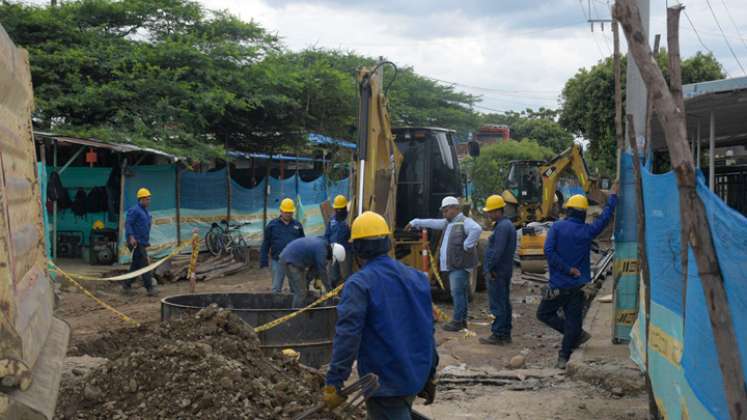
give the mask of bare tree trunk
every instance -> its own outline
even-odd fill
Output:
[[[722,373],[729,412],[732,419],[747,419],[747,391],[730,309],[703,202],[697,194],[694,163],[687,141],[684,109],[679,101],[681,97],[681,86],[676,87],[674,96],[669,90],[662,73],[653,58],[647,39],[643,33],[640,12],[634,0],[615,0],[614,16],[622,25],[628,44],[631,57],[635,59],[647,89],[651,92],[659,120],[663,127],[672,167],[677,177],[681,208],[686,216],[681,223],[694,253],[707,304],[712,331],[715,339],[720,369]],[[673,63],[679,71],[679,55]],[[678,27],[669,27],[669,33],[678,31]],[[678,14],[682,6],[675,6]]]

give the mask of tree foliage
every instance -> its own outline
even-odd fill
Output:
[[[473,198],[475,202],[482,203],[490,194],[500,194],[506,187],[506,181],[508,174],[509,162],[513,160],[545,160],[555,155],[553,150],[539,144],[533,140],[523,140],[495,144],[483,147],[479,157],[465,161],[465,168],[469,174],[474,186]]]
[[[561,94],[562,106],[559,118],[559,124],[574,134],[590,141],[589,148],[592,166],[611,174],[615,164],[616,149],[614,119],[614,72],[613,61],[611,56],[588,69],[582,68],[566,83]],[[683,83],[692,83],[725,78],[723,68],[713,55],[698,53],[692,57],[685,59],[682,63]],[[656,59],[668,82],[669,78],[667,67],[668,59],[666,50],[661,50]],[[622,71],[623,105],[626,80],[625,71]],[[624,57],[621,63],[623,70],[627,64]]]
[[[519,112],[510,112],[503,114],[488,114],[480,116],[482,124],[504,124],[510,126],[511,137],[517,139],[528,139],[536,141],[540,145],[546,147],[557,153],[559,153],[569,147],[573,141],[573,135],[557,122],[559,111],[545,108],[541,108],[537,111],[529,109]]]

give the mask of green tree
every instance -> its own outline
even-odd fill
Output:
[[[561,95],[562,105],[559,121],[560,125],[575,135],[589,140],[589,153],[591,165],[610,175],[615,165],[616,148],[614,122],[614,76],[613,61],[611,56],[588,69],[582,68],[570,79],[566,82]],[[721,65],[713,55],[699,53],[682,61],[683,83],[691,83],[724,78],[725,74]],[[656,61],[662,69],[666,79],[669,80],[667,68],[668,59],[666,50],[661,50]],[[623,71],[622,83],[623,93],[623,105],[626,79]],[[627,64],[624,57],[621,63],[623,70]]]
[[[466,163],[474,188],[473,199],[475,203],[482,203],[490,194],[500,194],[506,187],[506,179],[508,175],[509,162],[513,160],[545,160],[556,154],[550,149],[540,145],[531,139],[490,145],[482,149],[480,155],[474,159],[469,159]]]
[[[509,126],[511,131],[511,137],[517,139],[528,139],[536,141],[539,145],[547,147],[556,153],[560,153],[571,145],[573,141],[573,135],[559,124],[557,120],[559,114],[559,110],[541,108],[536,111],[529,109],[519,112],[510,112],[503,114],[487,114],[481,116],[481,123],[486,124],[504,124]]]

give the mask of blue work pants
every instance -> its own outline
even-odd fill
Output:
[[[555,289],[556,296],[550,298],[546,297],[541,301],[537,311],[537,318],[542,322],[564,335],[559,353],[560,358],[569,359],[573,349],[582,331],[583,317],[583,312],[585,297],[581,288],[571,288],[569,289]],[[558,310],[563,309],[563,316],[559,316]]]
[[[504,275],[492,275],[486,278],[487,288],[489,300],[489,307],[492,314],[495,318],[491,327],[492,334],[499,337],[510,338],[512,327],[512,308],[510,298],[510,294],[511,274]]]
[[[407,397],[375,397],[369,398],[366,402],[367,420],[411,420],[412,416],[412,404],[414,400],[413,396]]]
[[[272,293],[282,293],[284,279],[286,275],[284,267],[278,260],[272,259],[271,262],[272,284]]]
[[[449,283],[452,299],[454,305],[453,314],[453,320],[457,322],[467,321],[469,286],[469,281],[470,273],[464,269],[460,269],[458,270],[453,270],[448,273],[449,279]]]

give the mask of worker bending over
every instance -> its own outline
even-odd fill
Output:
[[[590,224],[585,224],[588,199],[580,194],[572,196],[565,205],[567,212],[566,218],[553,224],[548,233],[544,248],[548,263],[550,275],[549,285],[546,289],[537,311],[537,319],[564,335],[555,368],[565,369],[572,351],[592,337],[582,329],[585,296],[582,287],[591,281],[590,264],[590,252],[593,239],[603,231],[612,218],[616,204],[618,187],[616,182],[602,214]],[[558,311],[562,308],[564,316],[559,316]]]
[[[279,262],[288,277],[293,299],[292,304],[294,308],[301,308],[305,303],[310,280],[318,275],[321,279],[323,285],[327,291],[331,289],[327,271],[328,261],[341,262],[346,259],[345,248],[336,243],[330,244],[323,238],[315,237],[305,237],[294,240],[287,245],[280,255]]]
[[[482,337],[478,340],[483,344],[500,345],[506,345],[511,343],[512,318],[512,309],[510,299],[510,288],[513,269],[513,258],[516,247],[516,231],[511,221],[503,216],[503,210],[506,204],[500,195],[492,195],[486,200],[486,204],[483,210],[489,219],[495,223],[485,254],[483,265],[483,271],[487,286],[490,310],[494,317],[491,329],[491,335],[487,337]]]
[[[151,199],[151,194],[149,190],[145,188],[140,188],[137,192],[137,197],[138,203],[129,209],[126,214],[125,229],[128,247],[132,253],[130,272],[136,271],[149,265],[149,260],[147,249],[150,245],[149,238],[152,222],[152,217],[148,210]],[[158,296],[158,289],[153,285],[151,272],[146,272],[141,275],[143,285],[147,291],[148,296]],[[123,281],[122,287],[125,295],[131,294],[132,290],[131,287],[134,279],[128,279]]]
[[[362,268],[348,278],[342,291],[341,300],[337,307],[338,317],[333,345],[333,353],[323,392],[323,401],[329,409],[334,409],[345,400],[338,393],[351,372],[352,364],[356,360],[360,378],[371,372],[378,376],[380,387],[366,402],[368,419],[377,420],[411,419],[411,407],[416,394],[426,398],[426,402],[432,402],[435,391],[432,380],[438,358],[435,348],[430,284],[425,274],[402,264],[386,255],[390,250],[389,228],[383,217],[371,211],[362,214],[353,221],[351,235],[355,257]]]
[[[439,263],[440,271],[448,273],[449,285],[454,306],[453,319],[444,325],[443,329],[447,331],[459,331],[467,327],[468,300],[470,284],[470,274],[477,265],[478,261],[476,248],[482,229],[473,219],[464,216],[461,211],[458,199],[454,197],[448,196],[442,200],[441,209],[444,219],[413,219],[405,228],[418,230],[426,228],[443,231],[440,246],[440,256]]]
[[[325,239],[330,243],[336,243],[340,244],[345,248],[346,254],[349,255],[352,248],[350,241],[350,228],[347,221],[348,213],[347,207],[348,203],[347,199],[343,195],[338,195],[334,198],[333,207],[335,213],[328,223],[324,235]],[[342,262],[331,262],[329,270],[329,276],[332,288],[335,287],[351,274],[352,268],[352,258],[347,258]]]
[[[293,219],[296,208],[293,200],[286,198],[281,201],[280,208],[280,216],[268,223],[265,229],[260,254],[260,268],[268,267],[271,256],[272,290],[273,293],[281,293],[283,288],[283,282],[286,275],[281,264],[279,262],[279,256],[284,249],[291,241],[305,236],[302,224]]]

